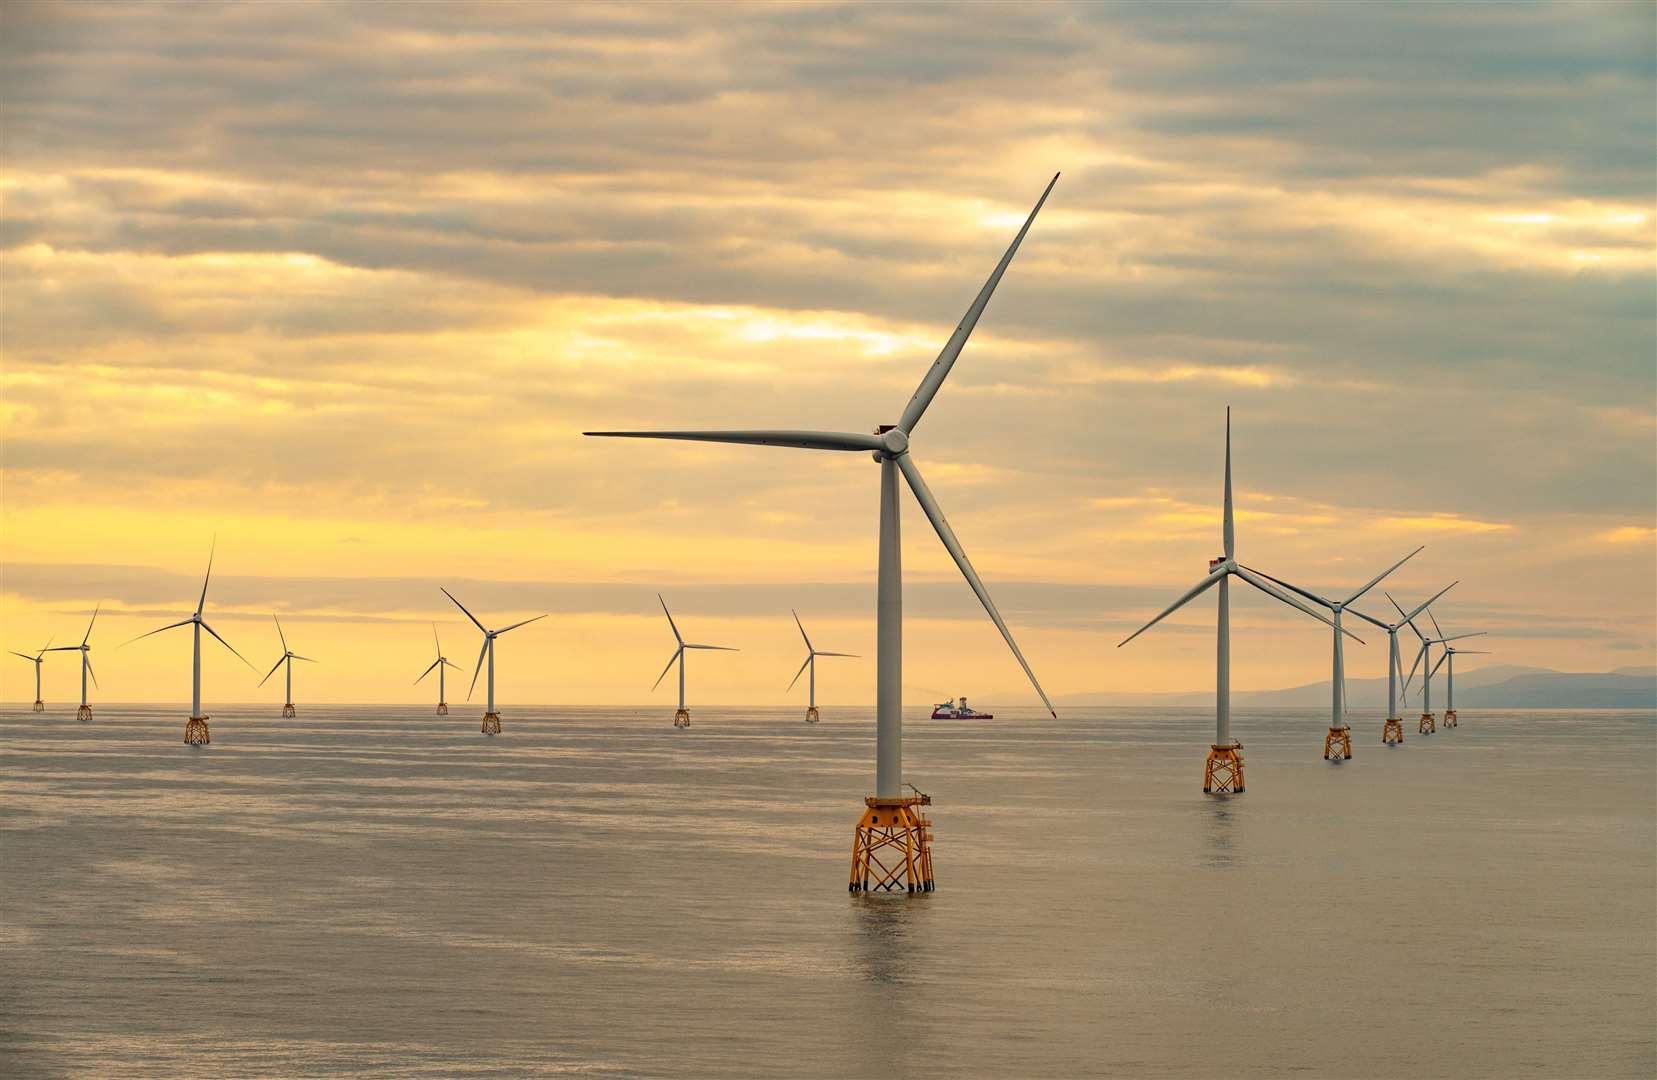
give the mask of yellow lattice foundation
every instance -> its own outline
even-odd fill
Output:
[[[1207,758],[1203,791],[1208,794],[1244,793],[1244,760],[1241,752],[1242,744],[1235,743],[1211,746],[1211,751]]]
[[[494,712],[489,712],[484,715],[481,728],[482,733],[488,735],[497,735],[501,733],[501,724],[499,714]]]
[[[206,716],[188,718],[185,733],[185,742],[189,745],[205,745],[210,743],[209,729]]]
[[[1457,714],[1455,710],[1449,708],[1444,715],[1444,727],[1449,728],[1455,728],[1457,725]]]
[[[852,892],[894,891],[902,889],[910,893],[935,891],[931,850],[931,821],[915,809],[932,803],[929,795],[920,794],[915,797],[880,799],[872,796],[865,798],[866,810],[856,828],[848,890]]]
[[[691,722],[688,710],[684,709],[678,709],[675,713],[673,724],[674,728],[688,728]]]
[[[281,714],[283,718],[294,718],[297,714],[294,706],[291,702],[284,704]]]
[[[1384,723],[1383,740],[1383,745],[1400,745],[1404,740],[1404,735],[1401,718],[1387,718]]]
[[[805,718],[805,723],[818,723],[820,720],[819,710],[814,706],[808,708]]]
[[[1420,717],[1418,728],[1419,734],[1426,735],[1433,734],[1436,730],[1435,714],[1430,713],[1423,713]]]
[[[77,715],[77,719],[81,721],[90,721],[92,718],[92,710],[90,705],[84,704],[78,707]]]
[[[449,714],[449,709],[446,703],[442,702],[438,702],[436,709],[436,715],[441,715],[445,716]]]
[[[1326,735],[1324,746],[1324,759],[1337,761],[1350,759],[1352,755],[1350,729],[1345,727],[1331,727]]]

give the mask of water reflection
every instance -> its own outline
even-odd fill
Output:
[[[913,985],[913,953],[911,935],[925,918],[930,898],[924,894],[908,895],[855,894],[849,898],[853,913],[853,952],[857,967],[866,982],[903,988]]]
[[[1238,827],[1236,819],[1239,812],[1233,805],[1231,797],[1205,797],[1199,813],[1206,819],[1202,831],[1205,844],[1205,849],[1202,861],[1207,866],[1224,869],[1233,868],[1239,861],[1236,846],[1235,832]]]

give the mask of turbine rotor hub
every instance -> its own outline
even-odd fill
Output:
[[[883,450],[876,453],[876,460],[880,460],[882,455],[895,459],[909,451],[909,440],[907,434],[897,427],[889,425],[881,425],[876,432],[883,446]]]

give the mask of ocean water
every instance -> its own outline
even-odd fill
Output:
[[[767,1077],[804,1076],[1576,1077],[1657,1075],[1657,725],[1652,712],[1463,713],[1461,727],[1384,750],[1378,717],[1354,718],[1356,760],[1336,767],[1320,759],[1326,719],[1315,712],[1239,713],[1249,791],[1226,801],[1199,793],[1211,719],[1200,710],[1071,709],[1057,722],[1031,710],[1000,710],[994,722],[907,720],[906,775],[934,797],[938,893],[848,896],[851,831],[873,778],[872,712],[830,708],[813,728],[795,710],[696,709],[690,731],[672,730],[669,709],[504,709],[502,737],[481,737],[476,707],[307,707],[286,722],[269,706],[214,709],[210,748],[182,744],[184,709],[99,705],[95,723],[76,723],[72,707],[0,712],[0,1075],[29,1076],[531,1076]]]

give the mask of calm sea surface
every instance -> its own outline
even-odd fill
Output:
[[[268,706],[214,709],[210,748],[182,744],[184,710],[99,705],[96,723],[76,723],[72,708],[0,711],[0,1075],[23,1076],[511,1076],[571,1073],[611,1076],[1657,1076],[1657,723],[1651,713],[1463,713],[1461,728],[1383,749],[1379,719],[1354,719],[1356,760],[1338,767],[1322,761],[1319,713],[1239,714],[1249,792],[1228,801],[1203,798],[1199,780],[1213,721],[1200,710],[1069,709],[1061,721],[1000,707],[995,722],[909,720],[906,775],[935,798],[937,893],[853,898],[845,892],[852,828],[873,778],[872,712],[830,708],[813,728],[794,710],[697,709],[689,732],[672,730],[669,709],[505,709],[502,737],[481,737],[475,707],[438,719],[426,707],[311,707],[285,722]]]

